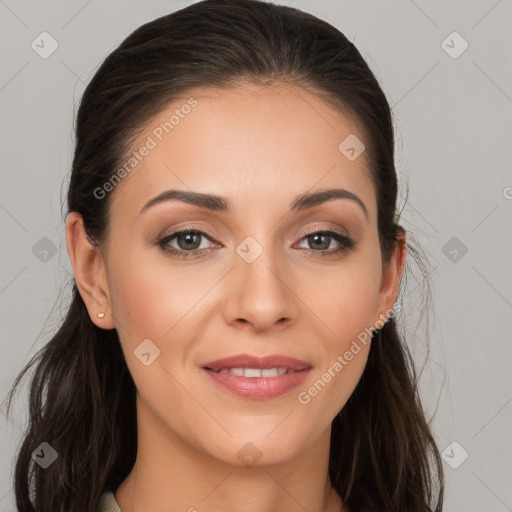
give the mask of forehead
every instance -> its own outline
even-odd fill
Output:
[[[264,199],[280,198],[289,202],[290,198],[312,189],[342,186],[363,197],[370,212],[374,201],[373,190],[365,150],[355,159],[347,158],[346,142],[368,145],[363,132],[354,119],[336,109],[317,96],[299,87],[288,84],[275,84],[268,86],[250,84],[222,89],[202,88],[193,89],[176,99],[146,124],[145,128],[129,152],[135,164],[124,176],[113,192],[113,208],[123,208],[128,216],[138,212],[146,200],[170,187],[228,196],[234,203]]]

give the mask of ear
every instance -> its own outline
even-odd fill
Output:
[[[402,228],[398,228],[397,235],[397,241],[390,257],[388,264],[383,270],[382,281],[377,303],[376,317],[373,326],[378,319],[380,322],[386,322],[390,316],[390,312],[395,304],[397,299],[400,280],[405,266],[406,258],[406,233]],[[384,318],[380,320],[380,314],[384,314]]]
[[[111,305],[106,274],[105,264],[101,248],[93,246],[86,235],[81,215],[76,212],[70,212],[66,219],[66,233],[67,249],[73,270],[76,284],[82,298],[88,310],[92,322],[99,327],[105,329],[115,329],[115,323],[111,313]],[[105,313],[103,318],[98,317],[98,313]]]

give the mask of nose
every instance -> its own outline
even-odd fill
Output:
[[[260,333],[273,328],[284,328],[296,320],[298,312],[298,299],[293,289],[293,279],[290,270],[285,270],[285,256],[277,263],[274,252],[266,249],[251,263],[235,253],[234,267],[229,274],[226,291],[226,298],[224,309],[224,314],[226,322],[231,325],[242,326],[255,332]]]

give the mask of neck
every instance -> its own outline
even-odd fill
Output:
[[[212,457],[199,447],[193,446],[146,411],[138,416],[138,453],[134,467],[115,493],[116,501],[123,512],[139,512],[145,510],[156,512],[182,511],[193,512],[206,512],[222,510],[226,512],[273,512],[280,509],[289,512],[348,512],[342,505],[340,497],[332,487],[328,475],[330,428],[314,443],[289,460],[266,465],[258,464],[251,467],[230,464]],[[138,408],[144,406],[138,399]]]

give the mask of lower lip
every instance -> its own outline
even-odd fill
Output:
[[[283,394],[302,384],[309,374],[311,368],[296,372],[275,377],[244,377],[235,375],[228,373],[219,373],[208,369],[202,368],[216,384],[240,397],[256,400],[264,400],[273,398]]]

